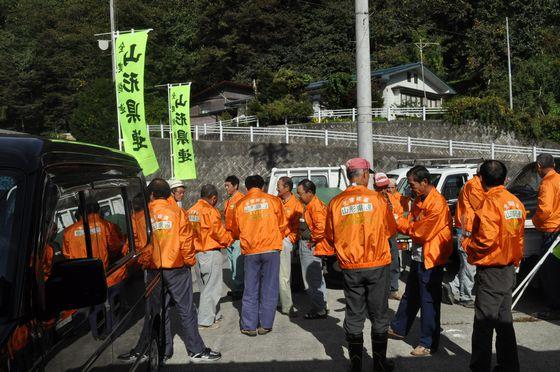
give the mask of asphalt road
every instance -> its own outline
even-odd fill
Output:
[[[326,320],[305,320],[302,316],[292,319],[277,312],[273,332],[264,336],[248,337],[239,333],[239,317],[241,301],[233,302],[226,296],[228,288],[225,283],[221,307],[224,317],[218,329],[201,331],[202,336],[208,346],[222,352],[223,357],[219,362],[196,366],[190,363],[185,350],[184,344],[178,335],[174,336],[175,354],[163,370],[176,371],[192,368],[197,371],[320,371],[345,371],[348,365],[346,344],[342,327],[345,307],[343,291],[339,289],[329,289],[328,298],[330,313]],[[440,350],[432,356],[419,358],[410,356],[411,349],[416,346],[419,335],[419,314],[410,334],[404,341],[389,340],[388,356],[396,361],[396,371],[440,371],[451,372],[468,371],[474,310],[457,305],[442,305],[442,333]],[[530,292],[519,305],[519,310],[514,313],[515,327],[522,371],[560,371],[560,322],[542,321],[527,315],[543,306]],[[367,319],[364,330],[365,346],[366,351],[364,371],[372,371],[370,331],[370,324]],[[303,292],[296,292],[294,296],[294,303],[302,315],[307,311],[307,298]],[[399,303],[390,299],[391,312],[395,312]],[[174,315],[172,327],[175,331],[178,323]],[[225,261],[224,278],[230,273]],[[405,283],[401,282],[400,292],[404,290]],[[193,288],[198,291],[196,283]]]

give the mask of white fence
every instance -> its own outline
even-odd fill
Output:
[[[354,132],[350,132],[327,130],[290,128],[289,126],[255,127],[242,127],[228,126],[221,124],[205,124],[192,126],[191,131],[194,139],[198,141],[201,137],[208,136],[217,137],[220,141],[224,141],[224,136],[255,142],[257,137],[278,138],[280,142],[289,144],[291,139],[300,138],[318,139],[326,146],[330,146],[335,141],[349,141],[356,143],[358,135]],[[454,156],[455,151],[473,152],[493,159],[498,155],[524,155],[536,160],[537,155],[541,153],[548,153],[554,156],[560,156],[560,149],[505,145],[490,143],[482,143],[459,141],[380,135],[373,134],[373,142],[378,143],[399,146],[409,154],[416,148],[426,147],[437,149],[446,149],[449,156]],[[170,131],[169,125],[148,126],[149,133],[159,133],[161,138],[165,138],[164,134]]]
[[[432,108],[428,107],[388,107],[384,108],[371,108],[371,116],[385,118],[390,121],[395,119],[398,117],[415,117],[424,120],[429,116],[434,115],[441,115],[445,113],[447,109],[440,107],[436,107]],[[311,118],[317,119],[321,123],[324,119],[333,118],[349,118],[353,122],[357,121],[358,111],[355,107],[348,109],[338,109],[334,110],[326,109],[322,109],[316,110]]]

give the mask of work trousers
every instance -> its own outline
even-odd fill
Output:
[[[517,372],[520,370],[518,357],[516,340],[511,309],[512,303],[512,294],[515,284],[515,270],[514,265],[502,267],[486,267],[478,266],[475,278],[475,314],[472,338],[472,350],[470,367],[473,372],[491,372],[493,330],[496,330],[496,342],[497,366],[495,371]]]
[[[404,336],[408,334],[419,310],[421,314],[421,336],[418,344],[435,352],[439,346],[440,327],[440,313],[443,271],[443,267],[439,266],[426,270],[423,262],[413,261],[411,263],[411,269],[407,279],[406,287],[394,319],[391,324],[391,327],[395,333]]]
[[[399,251],[396,236],[394,236],[389,239],[390,247],[390,251],[392,259],[390,266],[390,292],[397,292],[399,287],[400,270],[400,266]]]
[[[293,245],[288,237],[283,239],[283,248],[280,254],[279,284],[279,300],[282,312],[288,313],[293,306],[291,288],[291,256],[293,248]]]
[[[166,310],[168,306],[168,302],[167,298],[175,302],[175,307],[179,314],[181,325],[182,338],[186,343],[186,347],[189,352],[194,354],[202,352],[205,346],[198,330],[197,311],[193,301],[192,279],[190,266],[181,268],[169,269],[162,269],[163,283],[164,288],[170,296],[166,296]]]
[[[226,250],[227,255],[230,263],[232,286],[231,290],[233,292],[242,293],[244,286],[244,256],[241,254],[240,241],[236,239]]]
[[[327,291],[322,268],[322,259],[313,255],[315,246],[311,241],[300,240],[299,247],[299,254],[302,272],[302,275],[305,289],[311,302],[311,312],[324,312],[327,308]]]
[[[219,311],[219,302],[222,294],[223,276],[222,269],[223,257],[220,249],[196,253],[196,258],[198,270],[196,272],[200,290],[200,298],[198,312],[198,324],[204,326],[209,326],[213,324],[216,319],[220,318]]]
[[[241,324],[241,329],[248,330],[256,330],[258,326],[268,329],[272,329],[274,321],[279,292],[279,281],[280,251],[275,251],[245,256],[245,266],[244,289],[242,301]]]
[[[346,303],[346,310],[344,324],[344,329],[347,335],[357,335],[362,333],[366,316],[370,319],[372,326],[372,333],[386,333],[389,324],[388,303],[388,299],[390,287],[390,265],[380,267],[363,269],[343,270],[344,286],[344,292]]]
[[[476,267],[467,262],[467,257],[468,257],[461,245],[461,233],[459,229],[457,240],[457,250],[459,261],[459,269],[457,274],[454,279],[450,283],[455,300],[462,302],[473,301],[474,299],[473,291],[474,283],[474,279],[476,271]]]

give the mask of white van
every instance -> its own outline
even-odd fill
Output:
[[[308,179],[315,183],[316,187],[321,189],[328,188],[337,188],[342,191],[346,189],[350,183],[347,178],[346,172],[346,168],[344,165],[332,167],[310,167],[288,168],[272,168],[267,192],[272,195],[277,195],[277,182],[281,177],[286,176],[292,178],[294,186],[304,179]]]

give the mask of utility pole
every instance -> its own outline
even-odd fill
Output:
[[[421,65],[421,71],[423,87],[423,93],[424,97],[423,102],[423,106],[426,106],[427,98],[427,96],[425,86],[424,68],[423,57],[423,50],[426,46],[433,45],[439,45],[439,43],[431,42],[425,42],[424,44],[421,38],[419,43],[415,43],[416,47],[418,47],[420,51]]]
[[[513,110],[513,104],[512,87],[512,83],[511,62],[511,54],[510,47],[509,28],[509,24],[508,17],[506,17],[506,32],[507,44],[508,66],[509,88],[509,92],[510,110]]]
[[[115,19],[114,0],[110,0],[109,2],[110,8],[110,17],[111,39],[111,44],[112,76],[113,81],[115,81],[116,77],[116,73],[115,58],[114,59],[115,51]]]
[[[357,129],[358,145],[358,156],[368,160],[373,164],[373,145],[371,121],[371,107],[372,103],[371,90],[370,42],[369,33],[369,21],[368,0],[355,0],[355,10],[356,50],[357,90],[357,97],[358,119]]]

